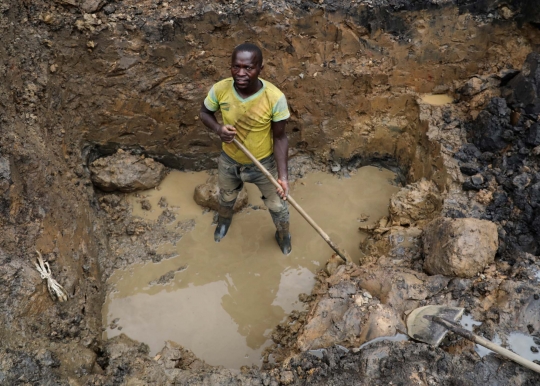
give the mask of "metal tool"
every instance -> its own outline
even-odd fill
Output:
[[[515,362],[536,372],[540,373],[540,365],[528,360],[465,329],[454,323],[463,316],[464,309],[456,307],[435,306],[431,305],[415,309],[407,316],[407,332],[410,337],[416,340],[430,344],[437,347],[449,330],[467,339],[483,346]]]

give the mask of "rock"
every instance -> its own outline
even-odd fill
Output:
[[[116,10],[116,6],[115,8],[114,4],[108,4],[104,7],[103,8],[103,12],[107,15],[113,14]]]
[[[142,209],[147,211],[151,210],[152,207],[150,201],[146,199],[142,200],[141,200],[140,204]]]
[[[7,191],[10,185],[11,177],[11,173],[9,161],[7,158],[1,157],[0,158],[0,194],[1,194]]]
[[[408,185],[392,196],[390,200],[389,208],[391,224],[406,226],[413,225],[419,222],[431,220],[438,212],[442,204],[442,200],[439,191],[434,183],[423,178],[421,181]]]
[[[162,164],[157,162],[152,159],[134,155],[120,150],[113,155],[108,157],[99,158],[90,165],[91,179],[95,186],[100,189],[108,192],[117,190],[123,192],[131,192],[139,190],[144,190],[156,187],[164,177],[166,173],[166,169]]]
[[[493,194],[491,191],[485,190],[481,190],[476,194],[475,199],[475,200],[484,205],[488,205],[492,200],[493,198]]]
[[[506,6],[504,6],[500,8],[499,13],[502,18],[506,20],[507,20],[511,19],[514,15],[514,13]]]
[[[522,190],[526,188],[531,183],[531,179],[529,175],[527,173],[523,173],[518,175],[512,180],[513,185],[520,190]]]
[[[471,126],[474,144],[483,152],[488,151],[494,152],[503,149],[507,144],[503,137],[506,130],[510,128],[510,110],[507,106],[505,100],[501,98],[492,98],[485,110],[481,111],[473,122]]]
[[[425,256],[424,269],[431,275],[437,274],[469,278],[480,272],[489,264],[493,262],[498,245],[498,239],[497,226],[490,221],[467,218],[454,219],[439,217],[428,224],[424,231],[424,250]]]
[[[460,171],[464,174],[470,176],[471,176],[478,173],[479,171],[479,165],[475,163],[471,162],[469,162],[462,164],[460,167]]]
[[[540,124],[538,123],[534,123],[529,129],[527,138],[526,139],[527,143],[531,145],[536,147],[536,146],[540,145]]]
[[[472,176],[471,175],[470,179],[473,185],[476,187],[480,188],[480,186],[484,183],[484,179],[482,175],[481,174],[477,174]]]
[[[83,0],[80,5],[81,10],[85,12],[86,13],[93,13],[98,11],[106,4],[106,0]]]
[[[508,82],[508,84],[502,89],[502,95],[507,101],[510,106],[515,107],[523,107],[528,114],[536,114],[540,113],[540,99],[538,93],[538,85],[540,85],[540,54],[537,52],[532,52],[527,57],[522,67],[522,71]]]
[[[477,77],[473,77],[467,81],[460,91],[462,95],[467,96],[473,96],[478,94],[484,90],[486,89],[486,87],[485,82],[481,79]]]
[[[293,383],[294,381],[294,375],[292,371],[283,371],[281,374],[280,382],[284,385],[289,385]]]
[[[219,193],[218,180],[217,176],[211,176],[205,183],[197,186],[194,192],[194,199],[197,204],[216,211],[219,209]],[[248,203],[248,197],[246,188],[244,187],[239,194],[234,207],[234,211],[237,212],[244,208]]]

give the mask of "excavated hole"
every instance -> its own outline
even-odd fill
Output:
[[[115,271],[108,282],[110,289],[103,310],[103,320],[108,338],[123,333],[150,346],[150,355],[156,355],[167,339],[182,344],[208,363],[237,369],[244,365],[261,364],[262,351],[271,343],[271,331],[294,310],[304,311],[305,307],[298,299],[299,294],[312,292],[316,270],[323,268],[332,251],[299,214],[291,208],[293,251],[289,256],[282,256],[274,240],[274,226],[255,186],[248,183],[249,206],[236,215],[227,237],[218,244],[213,241],[214,214],[194,203],[192,191],[196,185],[204,183],[209,175],[205,172],[193,173],[173,171],[157,189],[127,196],[138,226],[150,228],[146,232],[153,233],[146,246],[167,258],[155,263],[150,262],[130,265],[127,269]],[[326,231],[334,241],[350,252],[352,258],[357,262],[361,253],[358,246],[364,237],[358,230],[359,224],[374,224],[387,213],[388,199],[399,189],[395,182],[395,174],[385,168],[363,167],[345,179],[323,172],[313,172],[295,181],[291,193],[303,207]],[[135,235],[134,239],[123,237],[110,241],[118,244],[120,259],[141,246]],[[141,200],[149,201],[152,209],[148,211],[141,210]]]
[[[281,254],[274,240],[274,226],[254,184],[246,184],[249,200],[248,206],[235,215],[233,224],[226,238],[219,244],[214,242],[215,213],[196,204],[192,197],[196,186],[205,182],[216,170],[196,172],[173,170],[156,189],[123,195],[126,233],[113,233],[108,241],[118,263],[109,272],[108,289],[102,313],[105,339],[122,334],[148,345],[150,355],[158,354],[167,340],[177,342],[211,365],[221,365],[234,370],[246,365],[263,365],[273,358],[271,351],[273,329],[292,314],[305,313],[308,306],[301,301],[308,299],[315,283],[316,272],[324,268],[332,252],[326,243],[291,206],[293,253],[286,257]],[[410,165],[402,166],[390,155],[383,156],[375,149],[370,157],[354,156],[347,160],[333,160],[326,165],[291,148],[292,194],[300,204],[325,230],[335,243],[346,249],[357,264],[366,256],[359,246],[368,234],[358,230],[359,225],[372,227],[388,214],[388,200],[414,173]],[[112,144],[89,149],[88,162],[112,154],[119,145]],[[453,100],[447,95],[426,95],[421,99],[424,104],[443,105]],[[411,146],[408,150],[428,154],[428,149]],[[146,154],[142,148],[130,148],[132,154]],[[409,130],[418,122],[414,120],[406,124]],[[411,155],[401,154],[406,159],[415,159]],[[389,131],[402,131],[390,126]],[[105,193],[99,201],[107,201]],[[429,158],[438,156],[432,152]],[[146,153],[158,159],[162,157]]]
[[[166,2],[38,1],[0,6],[5,43],[0,49],[6,81],[0,87],[2,132],[0,143],[1,278],[7,289],[0,294],[2,309],[0,383],[161,384],[314,384],[397,384],[407,379],[432,384],[537,384],[530,374],[490,354],[479,360],[461,338],[447,338],[438,349],[395,336],[387,343],[386,320],[393,329],[410,309],[429,303],[464,306],[479,323],[474,331],[537,359],[538,333],[538,242],[540,215],[536,204],[540,187],[537,71],[538,57],[526,55],[537,50],[539,37],[534,1],[437,2],[325,1]],[[322,270],[331,250],[297,216],[293,231],[295,256],[275,256],[270,218],[256,201],[235,218],[230,236],[219,245],[212,243],[212,213],[192,205],[190,198],[199,175],[213,171],[220,143],[196,121],[200,103],[212,84],[228,75],[227,60],[234,45],[247,40],[260,44],[265,54],[264,78],[279,86],[288,98],[292,113],[288,130],[292,173],[298,177],[296,195],[315,195],[319,188],[338,187],[339,193],[324,191],[323,197],[354,192],[355,205],[363,202],[364,187],[342,188],[340,184],[356,184],[363,173],[382,176],[387,190],[403,186],[401,199],[414,201],[427,185],[430,212],[413,219],[398,214],[382,220],[361,248],[371,253],[363,266],[344,267],[331,275]],[[499,248],[495,260],[471,278],[426,274],[421,234],[432,217],[486,219],[498,225]],[[131,195],[101,192],[92,187],[88,164],[119,149],[151,157],[174,170],[159,190]],[[377,221],[378,214],[359,224],[360,213],[326,214],[318,197],[305,197],[306,206],[322,226],[354,255],[363,237],[357,225]],[[50,262],[53,275],[71,294],[68,303],[54,303],[32,264],[35,248]],[[263,356],[271,362],[239,372],[208,366],[180,346],[169,344],[150,360],[168,338],[187,346],[210,363],[235,368],[245,363],[257,365],[270,336],[273,342]],[[184,197],[160,199],[170,181]],[[208,338],[201,353],[189,341],[202,336]],[[137,213],[143,201],[153,209]],[[173,182],[177,174],[194,181]],[[511,333],[531,334],[533,342]],[[397,174],[371,168],[379,164]],[[370,193],[382,202],[389,196]],[[178,333],[177,327],[197,327]],[[324,182],[312,187],[311,178]]]

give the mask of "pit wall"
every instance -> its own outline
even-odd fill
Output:
[[[69,25],[59,31],[53,45],[55,71],[51,78],[51,92],[55,109],[71,114],[72,118],[68,128],[71,139],[82,147],[93,146],[105,155],[118,147],[140,149],[172,167],[194,169],[215,167],[214,159],[219,153],[219,141],[196,120],[201,103],[213,83],[227,76],[231,50],[240,42],[251,41],[263,47],[265,66],[261,76],[281,88],[288,98],[292,115],[288,127],[291,148],[314,154],[324,160],[340,161],[358,157],[367,162],[374,159],[393,159],[404,169],[410,182],[423,177],[434,178],[441,187],[446,179],[436,144],[428,143],[425,136],[426,128],[418,120],[417,93],[427,93],[436,89],[452,93],[458,81],[479,74],[509,67],[518,68],[531,48],[522,30],[517,29],[515,22],[499,17],[489,22],[453,7],[404,12],[375,12],[367,6],[359,5],[332,12],[317,7],[306,11],[285,9],[281,13],[262,12],[256,7],[246,7],[241,18],[232,13],[222,14],[210,7],[201,15],[187,16],[172,8],[150,7],[143,5],[122,8],[118,2],[116,12],[108,16],[103,13],[71,17]],[[54,16],[57,9],[45,12],[51,28],[60,28],[64,22]]]

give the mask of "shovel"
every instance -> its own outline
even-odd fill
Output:
[[[410,337],[416,340],[430,344],[435,347],[438,346],[448,331],[449,330],[467,339],[483,346],[511,360],[540,374],[540,365],[528,360],[461,327],[455,323],[462,315],[465,309],[456,307],[434,306],[429,305],[415,309],[407,316],[407,332]]]
[[[347,263],[352,263],[352,260],[346,251],[338,247],[330,238],[300,206],[289,194],[286,199],[318,233],[339,256]],[[245,146],[234,137],[233,141],[238,148],[254,163],[276,188],[281,189],[283,188],[281,186],[267,170],[249,151]]]

